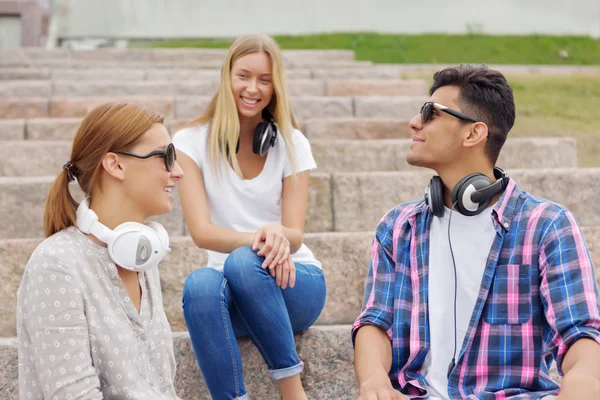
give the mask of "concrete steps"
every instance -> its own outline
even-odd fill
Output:
[[[210,79],[180,80],[154,80],[125,82],[121,80],[26,80],[0,81],[0,98],[9,98],[14,97],[21,98],[36,97],[49,98],[55,96],[119,96],[142,95],[152,96],[156,94],[172,96],[207,96],[212,94],[218,86],[219,77]],[[295,79],[288,82],[289,95],[293,97],[308,96],[426,96],[428,92],[428,84],[423,80],[351,80]]]
[[[317,172],[333,173],[338,172],[375,172],[416,170],[406,163],[406,155],[412,144],[412,139],[364,140],[318,140],[311,140],[312,151],[318,166]],[[40,176],[57,174],[70,156],[72,141],[42,140],[24,140],[6,141],[0,140],[0,176]],[[508,140],[497,164],[507,169],[532,168],[577,168],[576,140],[569,138],[520,138]]]
[[[353,322],[360,310],[366,275],[369,266],[370,250],[373,234],[368,232],[357,233],[323,233],[306,235],[306,243],[323,264],[328,286],[328,296],[326,306],[317,323],[327,325]],[[206,265],[207,255],[205,251],[196,247],[190,237],[172,237],[171,242],[172,250],[160,266],[165,310],[173,330],[186,330],[181,307],[181,294],[186,277],[197,268]],[[20,239],[0,240],[0,270],[3,277],[3,283],[0,287],[0,294],[6,300],[0,304],[0,336],[15,336],[15,320],[16,295],[26,263],[33,251],[42,239]]]
[[[187,48],[167,49],[163,48],[137,49],[130,48],[122,49],[109,48],[90,50],[74,50],[65,48],[50,50],[42,48],[21,48],[19,49],[3,49],[0,65],[8,66],[50,65],[61,62],[67,64],[82,62],[92,65],[103,62],[112,63],[136,63],[153,64],[168,63],[174,66],[184,63],[223,63],[229,49],[199,49]],[[281,54],[283,61],[291,66],[312,63],[319,63],[323,65],[360,64],[360,62],[355,61],[354,52],[347,50],[283,50]]]
[[[199,115],[209,103],[211,96],[153,96],[129,96],[79,97],[14,97],[0,98],[0,119],[62,118],[83,117],[94,107],[109,101],[122,101],[140,104],[156,110],[167,118],[184,119],[190,119]],[[291,102],[296,117],[301,120],[320,118],[386,118],[409,119],[418,113],[426,97],[422,96],[362,96],[358,97],[344,96],[304,96],[291,98]]]
[[[352,400],[359,397],[353,367],[353,355],[350,334],[351,327],[347,324],[338,326],[314,326],[302,333],[296,334],[296,345],[299,356],[305,363],[305,370],[301,376],[305,390],[309,399],[322,400],[338,399],[343,400]],[[210,396],[199,371],[187,332],[174,332],[174,344],[177,369],[175,384],[178,397],[188,400],[211,400]],[[255,346],[246,337],[238,341],[242,355],[242,360],[246,388],[252,399],[275,399],[280,398],[277,385],[269,376],[266,365]],[[18,399],[17,354],[17,343],[15,338],[0,339],[0,399]]]
[[[309,138],[319,169],[311,176],[305,242],[323,263],[328,289],[327,304],[315,326],[296,336],[298,352],[307,365],[302,380],[310,399],[355,399],[358,395],[353,369],[350,325],[359,313],[370,256],[372,233],[381,217],[398,203],[420,199],[433,172],[407,166],[404,158],[411,144],[408,120],[417,114],[428,93],[425,81],[401,80],[403,71],[416,70],[420,66],[380,65],[355,60],[352,51],[283,51],[293,108],[304,134]],[[0,400],[18,398],[15,329],[16,294],[26,262],[41,239],[44,202],[52,179],[69,156],[72,138],[82,118],[94,106],[109,101],[128,101],[146,105],[164,114],[172,134],[184,122],[199,115],[215,90],[226,49],[107,49],[87,51],[27,49],[12,51],[0,50],[0,231],[0,296],[6,300],[0,304]],[[600,189],[600,168],[577,169],[576,141],[569,138],[509,139],[498,162],[524,189],[567,206],[582,225],[594,264],[600,269],[600,205],[595,201]],[[160,267],[165,310],[175,336],[175,352],[178,364],[176,387],[182,399],[209,399],[190,346],[181,309],[181,289],[188,274],[206,263],[206,252],[194,245],[187,233],[177,193],[171,215],[158,217],[172,236],[172,250]],[[240,340],[247,388],[252,398],[265,399],[279,398],[275,383],[268,377],[266,367],[255,347],[246,339]],[[77,198],[82,198],[77,185],[71,185]]]
[[[78,65],[74,65],[42,67],[37,66],[11,67],[3,66],[0,62],[0,81],[13,80],[105,80],[142,81],[165,80],[186,80],[217,79],[220,75],[221,64],[203,67],[175,65],[159,68],[161,64],[142,64],[135,68],[128,68],[122,67],[118,64],[106,65],[102,69],[98,64],[89,62]],[[288,80],[305,79],[401,79],[401,66],[393,65],[375,65],[359,63],[343,66],[322,64],[306,65],[302,67],[287,68],[285,73]]]
[[[428,170],[412,170],[400,172],[337,173],[333,174],[315,173],[310,177],[308,207],[306,222],[306,232],[356,232],[373,230],[380,219],[386,212],[397,204],[422,198],[425,189],[432,175]],[[522,188],[539,197],[548,198],[569,208],[582,226],[594,226],[600,224],[600,204],[596,200],[600,187],[600,168],[581,168],[543,169],[508,169],[509,174],[516,179]],[[41,177],[0,177],[0,219],[3,223],[0,227],[0,238],[24,238],[41,237],[44,201],[54,176]],[[177,193],[175,194],[172,213],[157,218],[173,236],[185,235],[184,220]],[[82,198],[78,186],[73,183],[72,188],[75,198]]]
[[[349,117],[343,118],[307,119],[298,121],[300,130],[311,140],[318,139],[386,139],[409,138],[411,134],[408,125],[408,120],[404,119],[360,118]],[[81,118],[34,118],[30,119],[0,119],[0,140],[72,140],[81,121]],[[189,120],[168,119],[166,123],[171,133],[174,133]]]
[[[373,232],[358,232],[356,233],[328,233],[306,234],[305,241],[323,265],[328,291],[326,305],[316,324],[321,325],[351,324],[358,315],[362,304],[365,278],[369,267]],[[164,307],[173,331],[186,331],[181,308],[181,294],[186,277],[194,270],[206,264],[207,256],[205,251],[197,248],[190,237],[172,237],[172,250],[160,266]],[[4,300],[0,305],[0,337],[15,335],[15,323],[16,295],[26,263],[32,252],[42,239],[0,239],[0,273],[3,278],[3,283],[0,287],[0,295]],[[600,279],[600,227],[584,227],[584,232],[597,273],[597,278]]]

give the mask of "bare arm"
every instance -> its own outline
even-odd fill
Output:
[[[181,151],[178,155],[178,162],[185,174],[185,178],[179,182],[179,192],[187,227],[194,242],[198,247],[214,251],[225,253],[229,253],[240,247],[251,245],[254,232],[239,232],[226,228],[216,226],[211,223],[210,212],[207,199],[203,177],[200,169],[194,161]]]
[[[367,325],[360,328],[356,334],[355,343],[355,370],[359,386],[370,380],[373,376],[384,376],[388,380],[388,374],[391,368],[392,360],[392,348],[391,343],[386,333],[378,327],[371,325]]]
[[[283,232],[290,243],[290,249],[291,253],[295,253],[302,246],[308,199],[309,171],[297,173],[295,177],[291,176],[287,177],[283,180],[282,203],[282,218]]]
[[[292,176],[287,177],[283,179],[282,198],[282,224],[273,224],[262,227],[257,231],[253,238],[252,245],[253,249],[258,249],[261,242],[264,242],[264,246],[260,246],[259,256],[266,256],[262,267],[268,267],[271,271],[271,275],[275,276],[277,269],[281,267],[286,260],[302,246],[305,221],[308,197],[309,171],[305,171]]]
[[[560,400],[591,400],[600,398],[600,344],[590,339],[584,338],[575,342],[568,351],[563,362],[563,371],[565,375],[563,380],[561,393],[558,398]]]
[[[407,399],[402,394],[394,389],[388,375],[392,365],[392,348],[390,339],[387,335],[381,328],[371,325],[365,325],[358,330],[355,339],[355,371],[358,382],[361,397],[358,399],[391,399]]]

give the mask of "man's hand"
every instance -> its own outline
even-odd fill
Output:
[[[408,400],[408,398],[393,388],[389,378],[386,374],[376,374],[363,383],[360,388],[360,395],[357,400]]]

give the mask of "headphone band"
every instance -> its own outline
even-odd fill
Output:
[[[475,191],[471,196],[471,200],[475,203],[481,203],[489,199],[491,199],[498,194],[505,190],[508,184],[509,179],[508,175],[500,168],[496,167],[494,169],[494,175],[497,180],[485,187],[481,189]]]
[[[452,201],[456,206],[456,210],[463,215],[472,216],[477,214],[485,209],[491,200],[498,194],[503,192],[508,185],[510,179],[507,173],[502,169],[498,167],[494,167],[493,173],[496,180],[492,183],[489,177],[481,173],[475,173],[466,176],[457,183],[452,192]],[[430,181],[430,183],[425,192],[425,201],[436,217],[442,217],[444,213],[443,183],[440,177],[436,175]]]
[[[160,224],[153,222],[146,224],[135,222],[124,222],[112,230],[100,222],[97,215],[89,206],[89,199],[85,198],[80,204],[76,213],[77,220],[76,225],[83,234],[91,234],[107,245],[108,253],[113,262],[123,268],[139,272],[156,267],[170,249],[168,234]]]

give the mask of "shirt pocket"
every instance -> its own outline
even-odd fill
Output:
[[[510,264],[506,265],[498,265],[495,277],[491,287],[483,314],[486,322],[493,325],[510,324],[522,324],[530,320],[532,314],[530,265]]]

